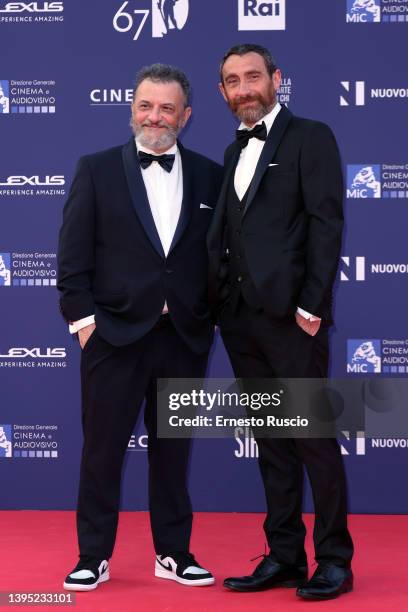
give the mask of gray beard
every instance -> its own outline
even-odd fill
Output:
[[[143,147],[153,150],[165,150],[171,148],[177,140],[178,135],[181,130],[177,128],[167,128],[167,131],[157,138],[153,136],[150,137],[143,133],[143,126],[134,126],[132,122],[131,124],[132,129],[135,136]]]

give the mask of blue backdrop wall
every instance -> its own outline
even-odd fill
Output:
[[[312,0],[231,0],[177,0],[173,7],[179,29],[165,27],[163,15],[173,3],[169,0],[77,0],[8,2],[0,0],[0,473],[1,483],[0,508],[71,509],[75,507],[81,443],[79,392],[79,346],[69,335],[58,309],[55,256],[63,206],[78,156],[125,142],[129,137],[130,99],[135,73],[144,64],[161,61],[178,65],[186,71],[193,84],[193,118],[181,138],[185,145],[219,161],[237,126],[217,90],[219,60],[228,47],[239,42],[255,42],[267,46],[275,56],[284,78],[280,96],[295,114],[325,121],[333,128],[340,146],[346,180],[345,203],[346,229],[336,294],[336,324],[331,336],[333,376],[407,376],[408,366],[406,229],[408,225],[407,76],[408,0]],[[235,440],[196,440],[191,465],[191,490],[196,510],[259,511],[265,504],[253,446],[246,431],[239,431]],[[408,452],[406,439],[347,439],[346,431],[342,444],[349,479],[350,507],[352,512],[405,513],[408,502],[407,488],[400,486]],[[123,509],[146,508],[146,440],[141,424],[129,443],[124,476]],[[210,364],[210,376],[226,377],[232,374],[222,343],[217,339]],[[306,494],[306,508],[311,509],[310,493]]]

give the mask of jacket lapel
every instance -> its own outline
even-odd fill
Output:
[[[193,169],[191,161],[190,161],[188,152],[178,141],[178,146],[181,158],[183,179],[183,196],[180,214],[176,229],[169,251],[169,255],[181,238],[188,226],[192,214],[193,198]]]
[[[125,144],[122,150],[122,157],[127,181],[133,205],[140,221],[150,241],[155,249],[162,258],[166,258],[163,249],[154,221],[149,204],[146,190],[142,176],[134,139],[132,138],[129,142]]]
[[[245,215],[249,208],[257,191],[262,178],[269,164],[274,156],[285,131],[292,117],[292,113],[284,106],[282,106],[271,128],[259,159],[249,190],[245,208],[242,215]]]

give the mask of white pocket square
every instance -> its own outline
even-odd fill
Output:
[[[280,164],[275,163],[271,163],[270,162],[269,167],[277,166]]]
[[[207,205],[203,203],[200,203],[200,209],[212,209],[212,207]]]

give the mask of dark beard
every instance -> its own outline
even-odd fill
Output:
[[[234,101],[230,106],[233,111],[241,122],[245,124],[254,124],[256,123],[271,111],[276,102],[276,97],[269,105],[267,102],[261,95],[253,95],[251,96],[247,96]],[[241,103],[247,101],[255,101],[258,103],[254,106],[245,108],[240,106]]]

